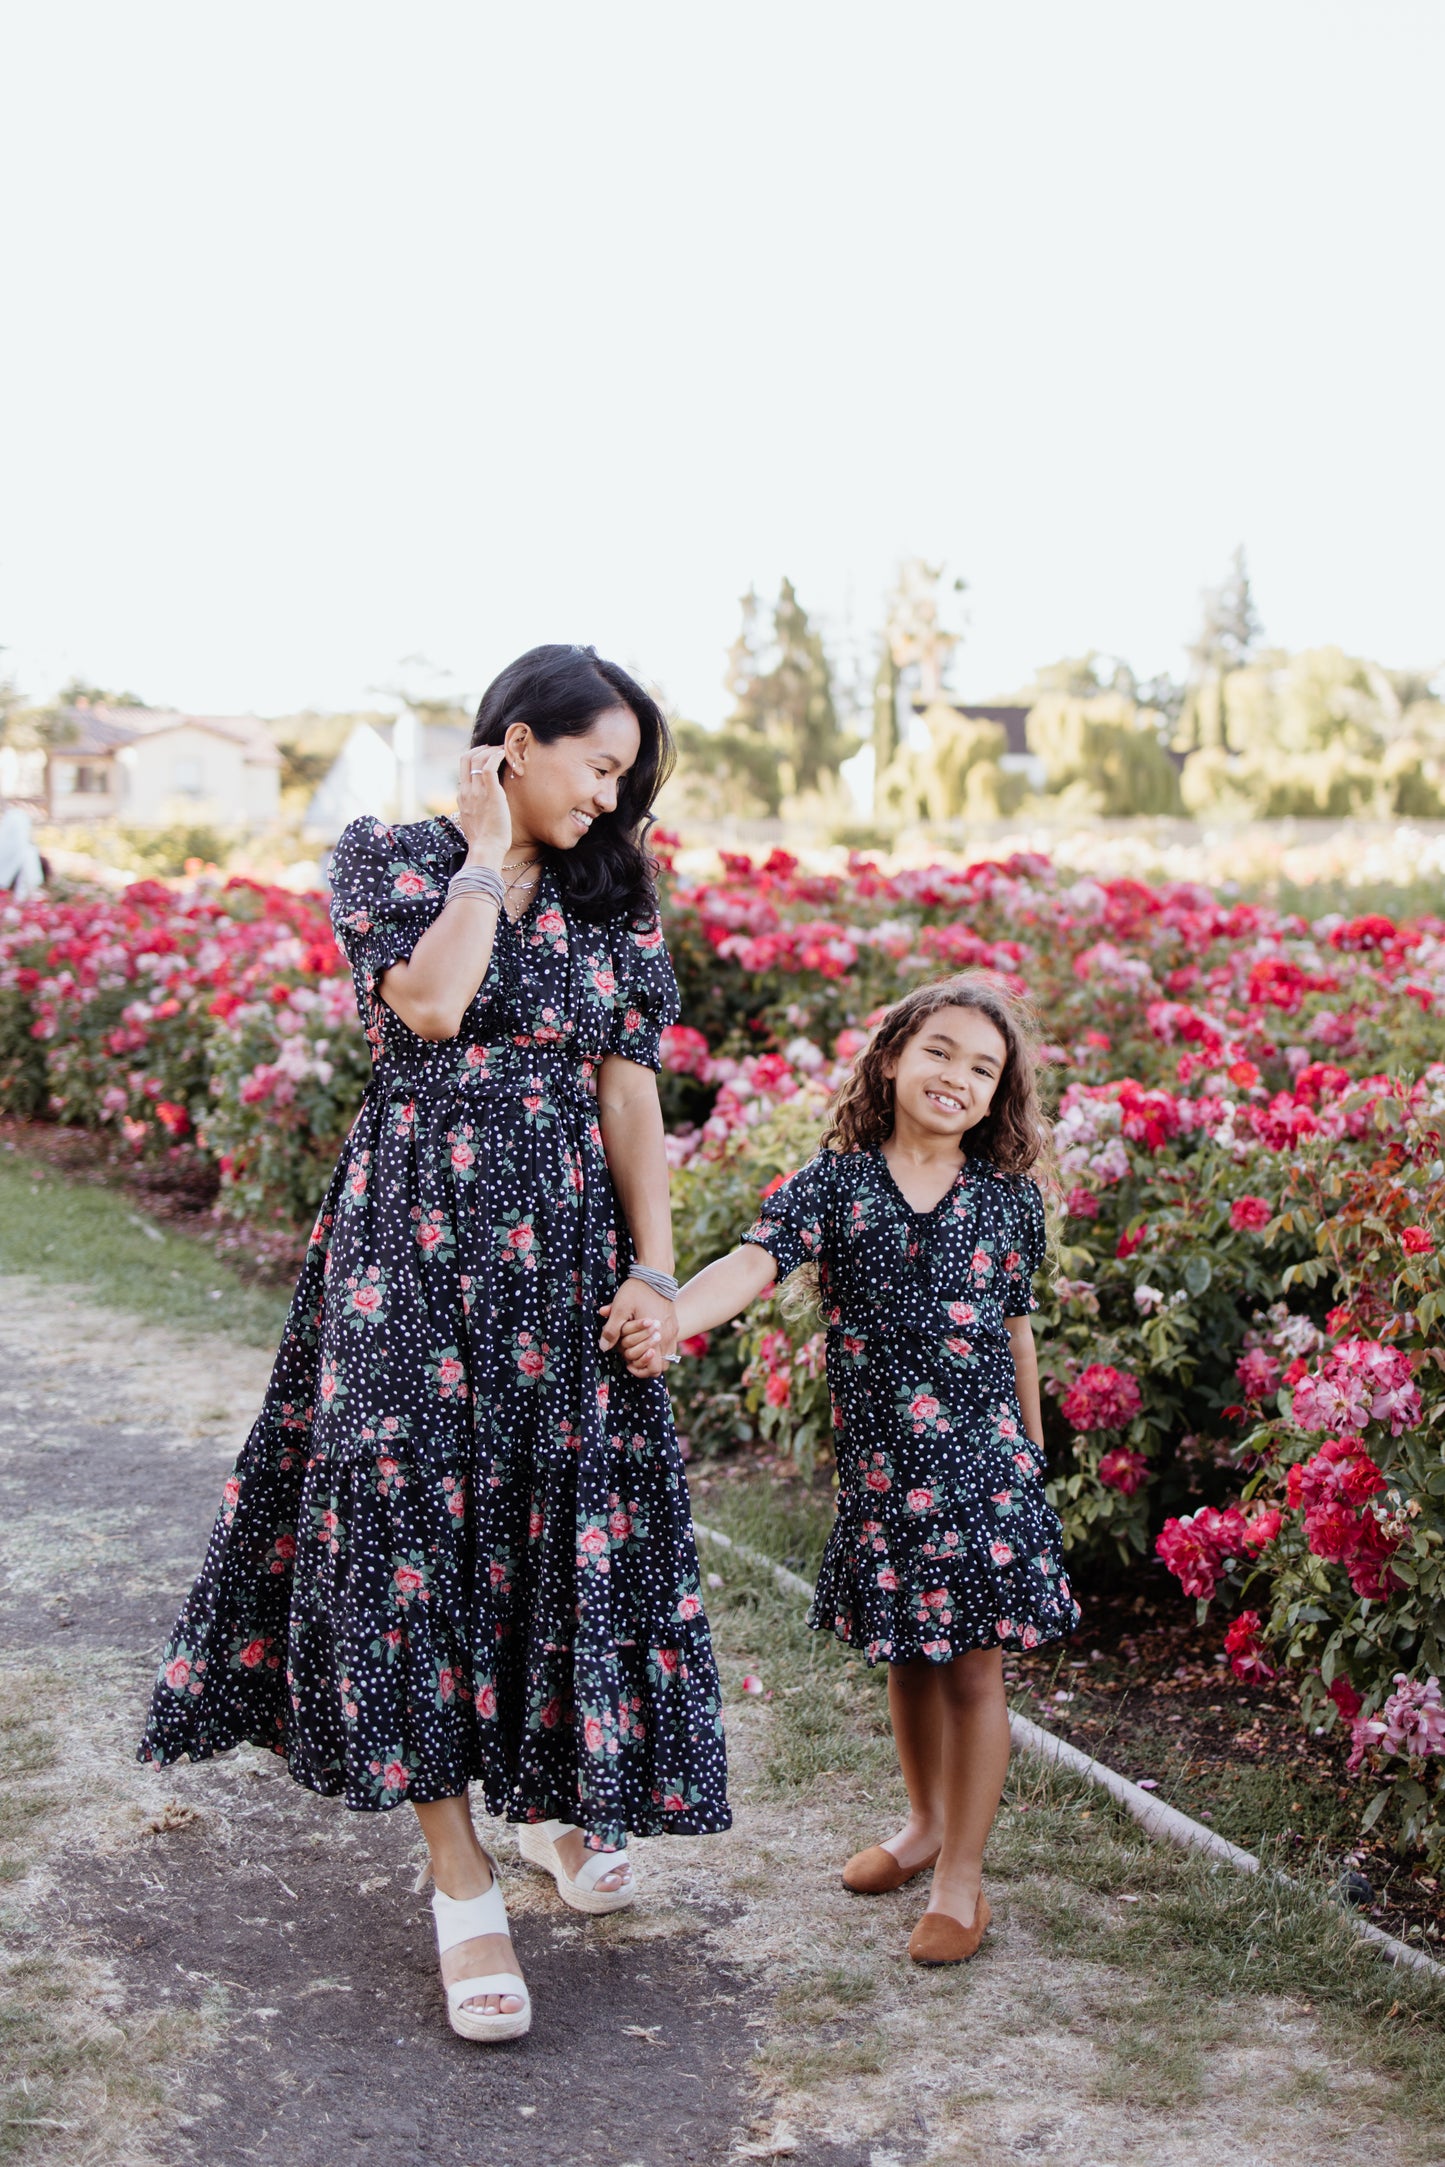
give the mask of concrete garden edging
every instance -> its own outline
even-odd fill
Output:
[[[1241,1872],[1278,1872],[1264,1867],[1258,1857],[1237,1846],[1026,1717],[1010,1711],[1010,1733],[1015,1748],[1056,1763],[1098,1785],[1126,1809],[1150,1837],[1199,1851]],[[811,1600],[815,1589],[805,1578],[754,1549],[694,1519],[694,1533],[703,1540],[771,1573],[775,1583],[787,1592]],[[1392,1964],[1445,1978],[1445,1966],[1346,1909],[1343,1913],[1356,1932]]]

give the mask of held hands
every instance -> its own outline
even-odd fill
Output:
[[[608,1319],[598,1342],[603,1353],[619,1343],[630,1373],[643,1379],[659,1376],[676,1347],[679,1336],[675,1305],[639,1281],[626,1280],[610,1304],[601,1305],[599,1313]]]
[[[507,752],[503,745],[472,748],[461,757],[457,822],[467,840],[469,861],[500,867],[513,836],[510,811],[499,771]]]

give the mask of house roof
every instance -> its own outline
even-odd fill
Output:
[[[98,758],[110,756],[121,747],[183,728],[195,728],[242,745],[247,763],[279,768],[283,762],[280,751],[262,719],[252,716],[204,716],[137,708],[109,709],[94,707],[62,709],[61,715],[67,733],[56,741],[52,750],[64,757]]]

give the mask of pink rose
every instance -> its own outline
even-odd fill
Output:
[[[241,1665],[249,1669],[257,1667],[265,1658],[267,1645],[264,1639],[258,1637],[240,1651],[238,1659]]]
[[[190,1678],[191,1666],[189,1659],[179,1656],[166,1666],[164,1675],[167,1686],[174,1691],[181,1691],[186,1689]]]
[[[590,1527],[583,1532],[578,1541],[578,1548],[587,1557],[595,1557],[605,1552],[608,1546],[608,1539],[605,1531],[597,1527]]]
[[[408,1565],[401,1565],[395,1571],[393,1577],[394,1586],[401,1597],[409,1597],[421,1590],[424,1584],[423,1574]]]
[[[535,1378],[542,1375],[545,1369],[545,1357],[540,1349],[532,1348],[525,1348],[517,1355],[517,1366],[528,1378]]]
[[[357,1287],[351,1294],[351,1303],[354,1310],[363,1315],[369,1316],[377,1313],[382,1305],[382,1294],[379,1287],[371,1283],[366,1283]]]
[[[583,1732],[586,1749],[591,1753],[599,1753],[603,1747],[604,1732],[601,1719],[593,1714],[584,1719]]]
[[[490,1720],[496,1715],[497,1701],[494,1683],[488,1681],[477,1689],[474,1698],[477,1715],[483,1720]]]
[[[910,1490],[907,1494],[907,1505],[910,1510],[917,1513],[929,1512],[933,1505],[933,1493],[924,1487]]]

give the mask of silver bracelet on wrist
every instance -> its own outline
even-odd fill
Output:
[[[491,867],[463,867],[449,879],[447,891],[447,902],[459,896],[478,896],[493,901],[500,913],[504,906],[504,886],[500,873]]]
[[[675,1277],[650,1267],[633,1264],[627,1276],[637,1279],[670,1302],[676,1302],[679,1290],[679,1283]]]

